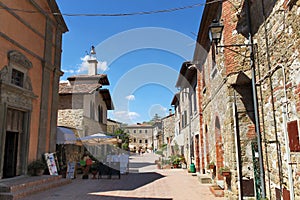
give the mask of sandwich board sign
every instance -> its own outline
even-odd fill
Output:
[[[58,175],[57,169],[56,162],[55,154],[53,153],[46,153],[44,154],[47,165],[49,170],[49,174],[52,175]]]
[[[75,178],[76,162],[68,162],[67,169],[67,171],[66,178],[73,179]]]

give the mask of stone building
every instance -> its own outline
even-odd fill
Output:
[[[129,125],[124,127],[124,131],[129,134],[130,138],[129,146],[130,150],[135,152],[139,150],[140,149],[144,151],[148,150],[146,149],[152,150],[154,145],[153,142],[154,142],[153,135],[153,126],[148,124],[138,124]]]
[[[158,125],[157,122],[154,126],[153,124],[153,149],[156,150],[161,150],[163,146],[163,134],[162,129],[162,125],[161,121]]]
[[[107,133],[112,133],[110,134],[116,133],[114,132],[122,128],[122,123],[111,119],[107,119]]]
[[[106,74],[97,74],[97,61],[95,55],[95,51],[93,47],[92,49],[89,61],[88,75],[80,75],[69,77],[67,82],[60,83],[59,90],[59,103],[58,118],[57,125],[71,128],[76,129],[80,137],[86,136],[98,133],[107,133],[107,111],[114,109],[114,108],[109,90],[102,86],[109,86],[109,81]]]
[[[299,132],[299,115],[300,111],[299,100],[300,96],[299,83],[300,72],[299,55],[299,18],[300,0],[262,1],[234,1],[214,2],[208,0],[204,10],[199,30],[193,63],[197,63],[200,76],[200,89],[199,102],[201,115],[200,121],[202,129],[200,133],[200,161],[207,165],[211,162],[215,163],[214,169],[210,170],[205,169],[205,173],[210,173],[215,182],[225,187],[225,196],[231,199],[241,199],[245,197],[250,197],[276,199],[300,199],[299,178],[299,161],[300,157]],[[213,25],[222,25],[218,27],[222,32],[220,40],[210,41],[209,32]],[[231,176],[223,176],[217,172],[224,166],[230,168]]]
[[[0,7],[1,12],[0,19],[1,23],[0,30],[0,99],[0,179],[23,175],[27,173],[27,165],[32,161],[42,157],[45,152],[55,152],[56,144],[56,127],[58,96],[58,89],[59,79],[62,74],[61,70],[62,34],[68,31],[67,27],[61,15],[52,15],[60,12],[55,0],[27,1],[18,2],[20,1],[0,0]],[[22,12],[18,10],[29,10],[33,13]]]
[[[198,95],[198,81],[197,68],[193,63],[189,62],[184,62],[181,67],[180,73],[176,83],[176,87],[180,89],[178,94],[179,98],[173,99],[172,103],[175,107],[175,115],[179,120],[179,125],[178,130],[179,134],[174,138],[174,142],[180,145],[182,155],[183,154],[188,165],[192,163],[196,164],[196,170],[199,171],[199,136],[200,124],[199,120],[198,103],[197,97]]]
[[[166,157],[169,157],[172,153],[171,147],[171,143],[175,136],[175,114],[172,113],[172,109],[169,110],[169,115],[162,118],[162,126],[163,144],[166,144],[167,146],[166,153]]]
[[[180,107],[180,103],[179,105],[180,99],[180,94],[178,91],[174,96],[171,102],[171,106],[175,107],[174,108],[174,137],[171,142],[171,150],[172,154],[178,154],[183,155],[184,153],[184,135],[182,134],[180,134],[180,128],[181,122],[180,124],[181,118],[180,112],[181,114]]]

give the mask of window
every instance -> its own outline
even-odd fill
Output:
[[[300,147],[299,134],[297,120],[293,121],[287,123],[287,127],[289,138],[289,143],[290,151],[293,152],[300,152]]]
[[[136,133],[136,130],[133,130],[133,133]]]
[[[139,130],[139,133],[142,133],[142,130]]]
[[[182,128],[185,128],[187,124],[187,111],[184,111],[183,115],[182,113]]]
[[[140,138],[139,143],[142,143],[142,140]]]
[[[212,61],[211,66],[212,64],[211,69],[211,78],[213,79],[215,76],[217,72],[216,64],[216,60],[215,55],[216,55],[216,51],[215,47],[216,49],[215,45],[212,45],[212,52],[211,50],[212,57]]]
[[[12,72],[11,83],[20,87],[23,87],[24,81],[24,73],[15,69],[12,69]]]
[[[147,130],[145,130],[145,133],[147,133]]]
[[[136,138],[134,138],[133,142],[136,143]]]
[[[197,112],[197,98],[196,85],[194,86],[193,95],[193,100],[194,112]]]
[[[103,123],[103,110],[102,106],[98,106],[98,121],[99,123]]]
[[[145,143],[148,144],[148,140],[146,139],[145,138]]]
[[[184,123],[185,125],[184,121],[185,117],[184,118],[184,114],[182,114],[182,121],[181,119],[182,123],[182,128],[184,128]]]

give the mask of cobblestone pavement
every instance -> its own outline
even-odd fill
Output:
[[[120,179],[82,179],[78,177],[71,182],[73,183],[57,188],[53,189],[23,198],[25,200],[64,199],[86,199],[117,200],[201,200],[222,200],[226,198],[220,198],[214,197],[209,190],[208,185],[200,183],[197,179],[197,177],[187,173],[187,171],[182,169],[158,169],[154,163],[154,161],[159,158],[151,153],[141,155],[135,155],[130,157],[130,170],[137,173],[130,173],[126,175],[122,175]]]

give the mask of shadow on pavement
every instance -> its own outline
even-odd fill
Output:
[[[134,190],[138,188],[142,187],[159,179],[166,177],[158,173],[152,172],[148,172],[144,173],[130,173],[126,175],[122,175],[121,178],[122,179],[109,180],[111,179],[104,181],[106,182],[100,182],[100,186],[99,191],[103,192],[104,191],[123,190]],[[109,188],[101,187],[102,183],[105,185],[107,185],[107,181],[114,181],[112,185],[111,183]],[[99,179],[102,180],[104,179]]]
[[[157,165],[156,164],[148,162],[143,162],[145,163],[129,163],[129,168],[140,168],[153,165]]]
[[[112,196],[108,196],[102,195],[98,197],[102,198],[100,199],[103,200],[171,200],[174,198],[152,198],[144,197],[146,198],[140,197],[142,198],[132,197],[126,197]]]
[[[116,179],[102,180],[104,179],[99,180],[99,188],[96,192],[91,192],[88,194],[92,196],[99,197],[100,199],[109,200],[161,200],[172,200],[172,198],[163,198],[141,197],[133,197],[130,193],[137,189],[147,185],[148,184],[155,182],[155,181],[165,177],[165,176],[162,175],[158,173],[152,172],[147,172],[145,173],[130,173],[126,175],[122,175],[121,179]],[[119,191],[123,191],[128,192],[128,196],[122,195],[120,195]],[[112,195],[107,194],[107,192],[111,193]],[[112,184],[107,184],[110,182]],[[105,194],[100,194],[103,193]]]

